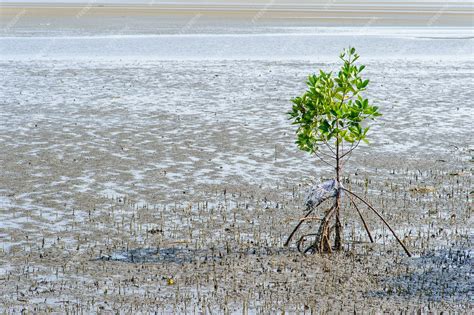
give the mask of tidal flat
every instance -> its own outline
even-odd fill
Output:
[[[2,312],[70,312],[247,313],[421,312],[473,312],[473,269],[472,168],[474,160],[472,142],[472,63],[460,60],[371,60],[364,62],[371,82],[368,95],[384,114],[371,130],[372,142],[355,153],[346,169],[346,186],[368,198],[393,226],[415,256],[409,259],[377,218],[364,210],[376,244],[370,244],[356,213],[347,203],[344,212],[344,253],[303,256],[293,247],[282,247],[289,233],[304,213],[304,193],[314,179],[330,178],[333,171],[301,152],[294,145],[294,131],[285,114],[291,105],[289,99],[304,89],[306,75],[320,68],[336,70],[337,63],[305,61],[225,60],[133,61],[1,60],[3,81],[0,91],[0,306]],[[306,225],[304,231],[318,228],[316,220]]]
[[[0,163],[0,313],[102,313],[106,314],[177,313],[224,314],[325,313],[473,313],[474,222],[472,215],[474,146],[472,130],[474,85],[472,7],[468,1],[449,2],[374,1],[333,1],[323,4],[312,1],[206,1],[135,2],[107,0],[82,4],[25,3],[3,2],[0,8]],[[307,75],[321,69],[338,71],[338,52],[350,45],[357,47],[370,82],[366,96],[383,112],[369,131],[370,144],[356,150],[345,168],[344,186],[368,199],[382,213],[414,256],[409,258],[374,214],[361,207],[376,243],[370,243],[358,216],[346,198],[343,205],[344,252],[302,256],[293,245],[283,246],[292,229],[305,214],[305,192],[314,182],[332,178],[334,171],[296,148],[294,129],[286,114],[291,108],[290,99],[304,92]],[[295,236],[315,231],[327,205],[323,205]]]

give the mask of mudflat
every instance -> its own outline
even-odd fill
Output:
[[[114,4],[81,5],[1,4],[0,67],[3,79],[0,88],[0,310],[4,312],[233,313],[325,313],[472,312],[473,221],[472,214],[474,148],[472,142],[473,43],[470,26],[465,24],[465,5],[401,2],[391,3],[397,8],[419,12],[412,15],[394,11],[377,13],[378,19],[370,19],[371,8],[390,7],[380,2],[345,3],[341,13],[339,0],[327,8],[301,1],[290,10],[279,2],[225,5],[221,3],[186,5],[182,2],[134,6]],[[304,194],[313,182],[333,177],[333,170],[295,148],[294,131],[285,114],[291,107],[290,99],[304,90],[307,75],[320,69],[338,70],[337,52],[349,45],[356,45],[370,81],[367,95],[383,114],[370,131],[371,143],[357,150],[345,168],[345,186],[366,197],[387,219],[414,256],[408,258],[379,219],[361,207],[376,243],[370,243],[357,214],[345,199],[343,215],[344,251],[327,255],[302,255],[292,246],[282,246],[294,226],[304,215]],[[315,231],[326,205],[322,206],[299,233]],[[425,27],[400,27],[411,23]],[[332,10],[330,16],[321,13],[323,9]]]
[[[1,62],[2,74],[8,78],[1,89],[0,164],[0,263],[0,299],[3,310],[60,311],[153,311],[170,312],[247,311],[255,312],[290,311],[410,311],[446,310],[467,313],[471,307],[470,274],[472,263],[472,146],[469,127],[470,98],[472,69],[470,62],[371,62],[366,65],[372,82],[370,95],[385,114],[373,131],[373,143],[355,154],[348,165],[346,186],[364,195],[385,215],[415,256],[408,259],[376,217],[365,212],[376,243],[370,244],[355,212],[346,204],[344,213],[345,251],[341,254],[304,256],[282,245],[303,213],[303,197],[312,180],[330,177],[332,171],[295,149],[293,132],[285,116],[291,96],[302,89],[306,73],[321,67],[330,69],[334,64],[300,62],[230,61],[182,61],[86,62],[40,60]],[[302,229],[306,233],[317,227],[317,220]]]

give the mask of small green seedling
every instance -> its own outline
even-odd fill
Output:
[[[344,165],[361,142],[368,143],[367,136],[370,127],[367,122],[381,116],[378,107],[371,104],[363,94],[369,83],[369,79],[363,79],[361,74],[366,66],[355,64],[359,57],[354,47],[350,47],[339,54],[343,64],[337,74],[320,70],[318,74],[309,75],[307,83],[307,89],[302,95],[292,99],[293,105],[292,109],[288,114],[294,125],[298,126],[296,133],[298,148],[313,155],[320,161],[335,168],[335,178],[330,182],[326,182],[313,189],[313,195],[307,201],[307,214],[299,223],[290,235],[285,245],[288,245],[296,231],[317,206],[327,199],[333,198],[334,202],[323,218],[317,233],[303,235],[297,243],[299,250],[305,253],[312,252],[328,252],[342,249],[343,232],[340,216],[342,192],[347,192],[352,206],[357,210],[371,241],[373,240],[367,225],[355,201],[360,201],[373,211],[385,223],[410,257],[410,253],[378,211],[367,202],[356,194],[343,187],[341,183]],[[300,246],[308,236],[315,236],[315,241],[303,251]],[[333,229],[335,234],[334,247],[329,243]],[[335,222],[331,227],[333,216]]]

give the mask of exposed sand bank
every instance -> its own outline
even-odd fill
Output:
[[[33,4],[3,3],[0,8],[1,28],[20,29],[30,27],[41,28],[93,28],[97,31],[105,29],[119,30],[125,28],[152,32],[159,28],[163,31],[174,32],[185,24],[191,32],[199,32],[200,28],[213,27],[231,27],[237,24],[256,27],[321,26],[408,26],[425,27],[444,26],[473,27],[473,6],[465,2],[422,2],[387,2],[375,1],[362,3],[333,1],[315,3],[310,0],[296,3],[276,1],[244,2],[193,2],[189,3],[173,2],[144,4],[140,5],[100,4]]]

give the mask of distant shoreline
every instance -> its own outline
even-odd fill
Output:
[[[189,23],[190,19],[198,17],[196,24],[211,26],[218,26],[244,22],[257,26],[261,25],[270,26],[360,26],[364,27],[377,26],[403,26],[430,27],[434,26],[473,27],[474,8],[471,3],[467,2],[446,3],[442,2],[426,2],[418,3],[405,1],[388,3],[379,1],[359,3],[332,1],[317,4],[307,1],[275,3],[266,1],[248,2],[244,1],[227,3],[217,2],[182,2],[176,1],[170,2],[146,4],[107,3],[87,2],[82,3],[19,3],[9,2],[0,4],[0,27],[4,29],[15,19],[19,20],[18,27],[32,19],[35,23],[41,20],[48,20],[61,27],[68,27],[84,23],[89,25],[109,23],[116,23],[118,19],[135,19],[132,24],[150,24],[149,19],[154,19],[152,27],[167,27],[169,23],[181,24]],[[145,18],[142,22],[135,20],[139,18]]]

